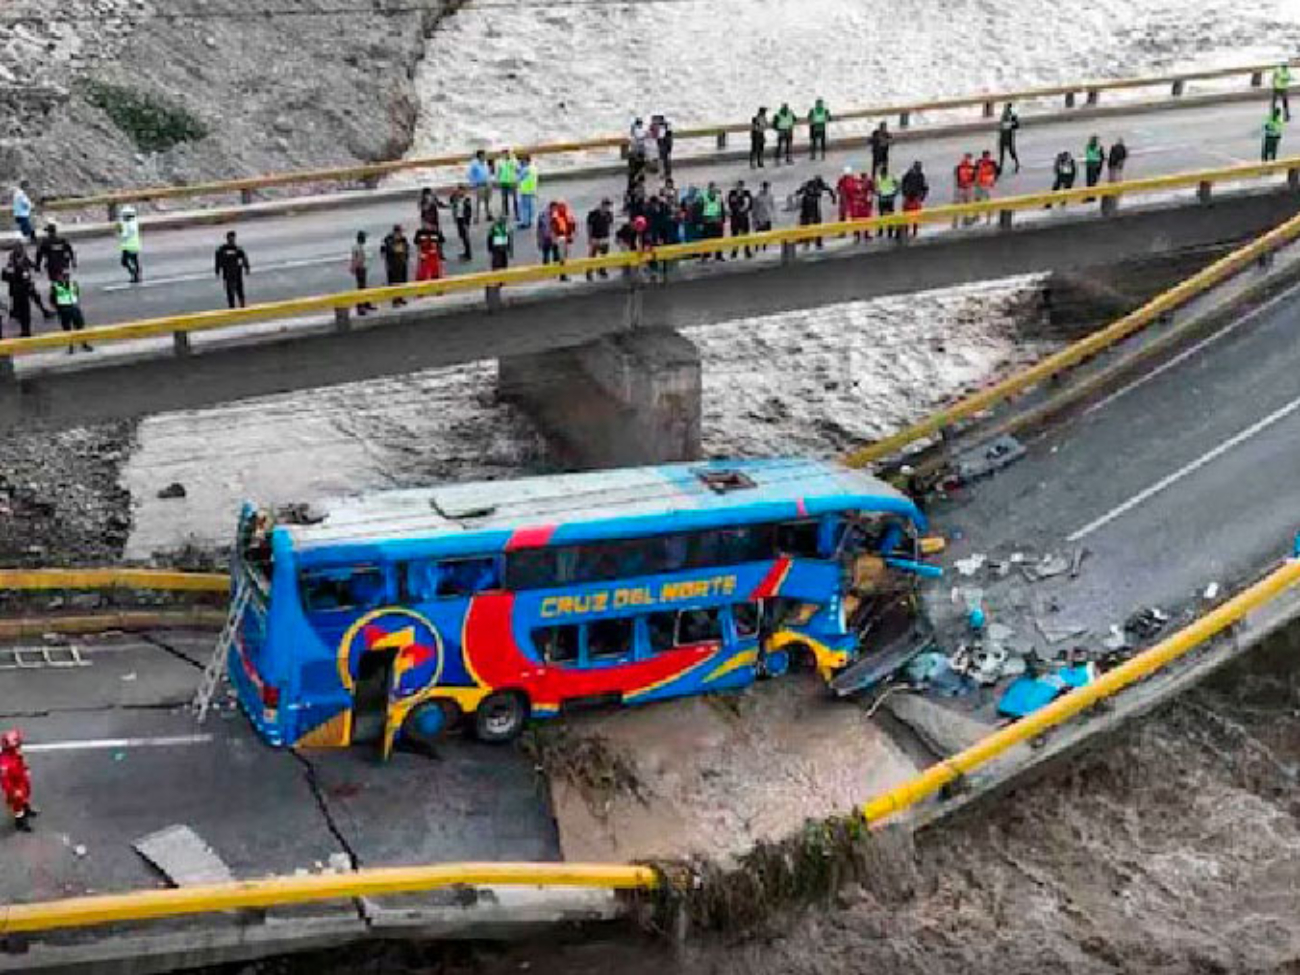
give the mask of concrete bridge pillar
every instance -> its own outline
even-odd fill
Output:
[[[700,453],[701,421],[701,363],[695,344],[674,330],[640,329],[611,335],[587,344],[542,352],[500,357],[498,387],[501,397],[520,406],[533,417],[563,464],[585,468],[616,467],[697,459]]]

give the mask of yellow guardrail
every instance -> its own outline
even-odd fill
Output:
[[[659,885],[659,874],[652,868],[639,865],[564,863],[454,863],[438,865],[366,869],[342,874],[278,877],[229,883],[81,897],[38,903],[0,905],[0,936],[23,933],[234,910],[264,908],[317,901],[418,893],[459,885],[551,887],[579,887],[614,890],[651,890]]]
[[[119,568],[98,568],[94,569],[0,569],[0,590],[61,590],[122,588],[146,590],[204,592],[229,592],[230,582],[228,575],[219,573],[199,573],[159,570]]]
[[[472,157],[472,153],[465,152],[338,167],[312,169],[238,179],[162,187],[143,187],[72,198],[43,200],[41,206],[48,212],[127,203],[247,192],[296,184],[376,179],[394,173],[465,165]],[[880,105],[834,113],[833,122],[897,116],[905,128],[912,114],[981,106],[986,117],[993,115],[993,106],[1000,102],[1019,102],[1064,95],[1072,106],[1074,94],[1085,93],[1088,104],[1095,104],[1101,92],[1170,85],[1172,96],[1181,95],[1186,82],[1248,75],[1256,88],[1275,63],[1247,65],[1171,74],[1091,81],[982,93],[917,102]],[[516,147],[518,152],[541,157],[626,146],[627,136],[602,136],[588,139]],[[676,139],[724,138],[728,134],[749,131],[748,122],[685,127],[674,131]]]
[[[226,610],[194,607],[181,610],[112,610],[79,615],[54,615],[26,618],[0,619],[0,639],[11,640],[42,637],[45,633],[76,634],[101,633],[112,630],[132,631],[173,628],[220,628],[226,619]]]
[[[1101,676],[1090,684],[1069,692],[1043,708],[984,738],[971,747],[927,769],[924,773],[864,804],[860,811],[869,824],[876,824],[908,808],[1018,745],[1026,742],[1153,673],[1212,638],[1300,581],[1300,559],[1292,559],[1263,579],[1181,630]]]
[[[1038,211],[1050,205],[1061,206],[1101,201],[1103,207],[1122,196],[1154,193],[1258,179],[1300,172],[1300,157],[1289,157],[1269,163],[1239,165],[1053,192],[1049,191],[968,204],[948,205],[885,217],[793,227],[718,240],[705,240],[595,258],[578,258],[562,264],[528,265],[504,270],[469,273],[425,282],[357,290],[257,304],[241,308],[190,313],[93,328],[75,333],[55,332],[28,338],[0,340],[0,358],[65,347],[74,342],[110,343],[153,337],[205,332],[253,322],[285,319],[317,312],[350,308],[363,302],[375,303],[452,293],[502,288],[584,273],[589,270],[631,268],[707,254],[729,247],[792,244],[823,237],[863,231],[874,232],[896,227],[940,223],[995,214]]]
[[[1263,256],[1300,237],[1300,216],[1292,218],[1248,244],[1214,262],[1196,274],[1156,297],[1131,313],[1010,377],[938,411],[892,435],[848,454],[841,460],[849,466],[861,467],[894,454],[916,441],[931,437],[960,421],[971,418],[1082,362],[1139,331],[1234,275]]]

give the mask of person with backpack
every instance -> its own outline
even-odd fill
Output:
[[[1016,149],[1016,134],[1020,127],[1020,122],[1012,104],[1008,101],[1004,106],[999,122],[999,156],[997,164],[999,172],[1004,171],[1006,155],[1010,155],[1015,165],[1015,171],[1019,173],[1021,166]]]

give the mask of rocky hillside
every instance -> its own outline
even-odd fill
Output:
[[[455,0],[427,0],[428,10],[400,0],[67,0],[53,8],[32,0],[8,0],[0,14],[0,181],[30,178],[37,195],[66,195],[96,188],[197,180],[395,157],[407,150],[418,109],[412,79],[429,35]]]

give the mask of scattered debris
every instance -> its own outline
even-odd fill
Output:
[[[158,492],[157,497],[164,500],[185,498],[187,494],[185,487],[180,482],[173,482]]]
[[[976,553],[971,555],[964,559],[955,560],[954,567],[961,576],[972,576],[986,563],[986,555]]]
[[[1057,643],[1077,637],[1086,633],[1089,629],[1083,625],[1067,623],[1056,624],[1046,623],[1040,619],[1036,619],[1035,624],[1042,635],[1049,643]]]
[[[958,456],[954,462],[955,476],[959,483],[967,483],[990,475],[1022,458],[1027,452],[1025,447],[1015,438],[1009,435],[1002,435],[986,444]]]
[[[1080,547],[1074,551],[1071,560],[1069,575],[1071,579],[1075,579],[1079,576],[1084,559],[1090,554],[1090,550],[1085,547]]]
[[[1103,646],[1110,651],[1119,651],[1128,648],[1128,638],[1120,626],[1113,624],[1110,628],[1109,634],[1103,641]]]
[[[82,844],[78,844],[73,847],[72,851],[75,856],[79,858],[83,858],[88,855],[88,850],[86,846]]]
[[[350,856],[344,852],[334,852],[328,858],[328,867],[330,871],[337,873],[345,873],[352,872],[353,868],[353,864]]]
[[[1213,601],[1218,597],[1220,590],[1219,582],[1211,582],[1203,592],[1203,597],[1208,603]]]
[[[232,882],[236,879],[230,869],[201,837],[187,825],[173,825],[138,839],[131,845],[176,886],[190,886],[214,883]]]
[[[1169,621],[1170,617],[1157,607],[1146,607],[1132,614],[1124,623],[1124,631],[1141,640],[1149,639],[1161,632]]]
[[[1072,563],[1064,556],[1057,554],[1049,554],[1044,556],[1032,569],[1038,579],[1045,579],[1054,577],[1070,571]]]
[[[1010,684],[998,702],[997,709],[998,714],[1005,717],[1020,718],[1037,711],[1068,691],[1091,683],[1096,677],[1096,668],[1092,663],[1062,667],[1053,673],[1040,677],[1026,675],[1019,677]]]
[[[883,646],[872,651],[837,675],[829,685],[835,694],[842,697],[861,692],[893,677],[908,666],[913,659],[934,646],[934,633],[927,623],[918,618],[906,631]]]
[[[130,672],[125,674],[121,675],[120,679],[124,682],[134,682],[137,678],[137,672]]]

